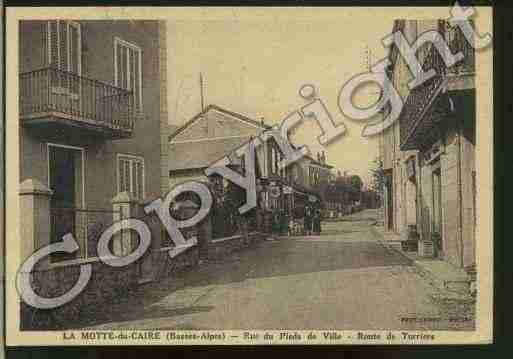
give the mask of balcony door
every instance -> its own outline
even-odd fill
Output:
[[[50,72],[50,85],[51,103],[58,108],[65,108],[78,111],[80,108],[81,100],[80,96],[81,90],[79,77],[81,74],[81,53],[82,49],[81,38],[80,24],[71,21],[59,20],[47,21],[45,43],[48,67],[58,70]]]

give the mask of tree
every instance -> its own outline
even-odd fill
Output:
[[[373,162],[373,166],[371,169],[372,179],[371,186],[370,184],[371,189],[379,193],[380,195],[383,194],[385,182],[384,169],[383,162],[380,158],[376,158]]]
[[[352,175],[350,178],[350,183],[353,188],[358,192],[360,192],[362,188],[363,184],[363,182],[361,179],[358,175]]]

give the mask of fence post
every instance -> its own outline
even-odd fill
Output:
[[[34,253],[37,249],[50,244],[51,229],[50,222],[50,199],[53,192],[47,187],[36,179],[26,179],[20,185],[19,195],[20,197],[20,211],[21,215],[20,220],[21,250],[22,261],[24,261]],[[49,263],[49,258],[46,257],[39,262],[39,267]]]
[[[123,219],[135,218],[139,218],[139,202],[128,192],[121,192],[114,197],[111,201],[114,213],[113,217],[114,223]],[[125,256],[131,253],[134,245],[137,243],[137,233],[130,230],[123,230],[117,233],[113,241],[113,254],[117,256]]]

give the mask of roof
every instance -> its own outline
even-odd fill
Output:
[[[210,104],[201,112],[197,114],[189,120],[183,125],[170,134],[168,140],[171,141],[178,135],[198,120],[202,118],[204,114],[210,111],[214,110],[228,116],[233,117],[237,119],[262,129],[269,129],[273,128],[269,125],[267,125],[243,115],[223,108],[214,104]]]
[[[174,171],[190,169],[199,169],[207,167],[224,156],[229,154],[246,142],[250,140],[250,136],[246,137],[238,137],[215,139],[206,139],[202,141],[171,143],[169,145],[169,170]]]

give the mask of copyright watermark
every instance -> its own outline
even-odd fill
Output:
[[[289,133],[304,121],[315,121],[320,131],[317,139],[320,145],[326,146],[344,134],[346,130],[344,123],[335,123],[325,103],[316,96],[315,87],[309,83],[300,88],[299,95],[308,103],[290,114],[278,124],[263,132],[234,151],[235,155],[245,160],[245,170],[243,175],[232,168],[233,162],[227,155],[204,170],[207,177],[216,174],[245,190],[245,202],[237,209],[241,215],[257,207],[256,178],[256,151],[271,139],[277,144],[283,157],[279,163],[279,168],[283,169],[307,155],[309,151],[307,146],[294,146],[289,139]],[[389,105],[391,110],[379,123],[366,124],[361,135],[365,137],[381,133],[389,127],[400,117],[404,102],[385,71],[391,61],[387,58],[383,58],[375,63],[368,72],[357,74],[343,85],[338,95],[338,106],[342,114],[351,119],[361,121],[371,119]],[[147,215],[154,212],[175,246],[167,254],[172,258],[197,244],[197,237],[186,240],[182,233],[182,229],[195,226],[208,215],[213,205],[213,196],[206,184],[198,181],[188,181],[173,188],[164,199],[157,199],[143,208]],[[74,253],[79,250],[79,245],[71,233],[64,235],[61,242],[49,244],[32,254],[21,266],[16,277],[16,286],[21,299],[30,306],[41,309],[50,309],[64,305],[79,295],[87,285],[92,276],[92,264],[88,263],[80,264],[80,275],[72,288],[61,296],[49,298],[39,296],[32,287],[30,277],[35,265],[44,258],[56,252]],[[103,232],[97,244],[98,259],[105,265],[116,267],[124,267],[138,260],[146,253],[151,243],[151,233],[147,224],[140,219],[128,218],[114,223]],[[423,33],[411,45],[400,30],[383,37],[382,44],[387,47],[395,46],[414,76],[407,86],[412,89],[423,84],[437,74],[434,69],[424,70],[415,55],[420,47],[427,43],[432,44],[442,59],[446,67],[450,68],[463,60],[463,52],[452,53],[443,35],[434,30]],[[469,20],[476,13],[472,7],[462,8],[457,2],[450,11],[451,17],[446,21],[459,29],[470,46],[474,49],[483,49],[491,43],[491,34],[478,35]],[[170,212],[171,202],[184,192],[194,192],[201,201],[200,207],[192,217],[184,220],[174,218]],[[114,239],[116,234],[124,230],[136,231],[139,240],[136,248],[126,256],[116,256],[111,252],[109,244]],[[375,83],[380,87],[381,97],[373,104],[364,109],[354,105],[352,99],[358,88],[367,83]]]

